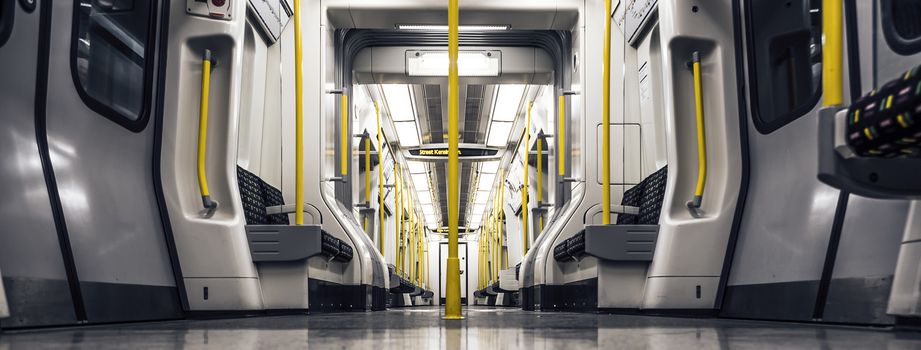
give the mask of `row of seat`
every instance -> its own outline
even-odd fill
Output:
[[[667,178],[667,165],[648,176],[638,184],[625,192],[621,204],[626,207],[639,207],[638,214],[618,214],[615,227],[599,225],[588,226],[583,230],[566,240],[556,245],[553,252],[555,260],[559,262],[574,261],[586,255],[590,255],[607,260],[640,261],[651,261],[658,230],[658,223],[664,197]]]

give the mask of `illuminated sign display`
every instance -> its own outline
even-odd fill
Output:
[[[420,147],[408,149],[409,157],[422,160],[447,160],[449,153],[449,149],[446,144],[431,144]],[[480,160],[498,158],[499,154],[499,149],[487,147],[481,145],[461,144],[458,149],[458,157],[462,159],[471,160]]]

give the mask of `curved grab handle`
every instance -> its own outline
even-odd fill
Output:
[[[211,199],[208,184],[205,164],[206,166],[208,122],[209,99],[210,89],[210,80],[212,61],[211,50],[205,50],[202,61],[201,99],[200,99],[199,122],[198,147],[197,156],[197,169],[199,186],[201,195],[203,208],[202,215],[206,217],[212,216],[218,207],[218,202]]]
[[[696,50],[692,55],[692,64],[694,83],[695,104],[698,154],[699,169],[696,187],[693,199],[687,202],[687,208],[695,210],[700,208],[706,183],[707,168],[706,147],[706,143],[702,94],[700,64],[700,54]]]

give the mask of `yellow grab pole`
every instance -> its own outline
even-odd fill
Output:
[[[371,164],[371,140],[369,134],[364,143],[365,157],[365,201],[368,207],[371,208]],[[368,234],[373,236],[372,232],[369,229],[369,219],[367,216],[364,218],[365,224],[365,230]]]
[[[611,52],[611,12],[612,0],[605,0],[605,26],[604,47],[603,70],[603,100],[602,123],[603,138],[602,145],[603,154],[602,157],[602,185],[602,220],[605,225],[610,224],[610,153],[610,94],[611,72],[610,56]]]
[[[303,170],[304,166],[303,123],[303,70],[302,25],[300,0],[294,0],[295,50],[295,115],[296,121],[295,130],[295,155],[296,159],[295,164],[295,185],[296,189],[295,202],[295,225],[303,225],[304,221],[304,181]]]
[[[521,212],[522,218],[523,253],[526,254],[529,248],[528,233],[528,216],[529,212],[528,205],[529,178],[530,138],[531,112],[533,103],[529,101],[527,111],[525,133],[524,147],[525,149],[525,162],[523,172],[522,208]]]
[[[503,253],[502,244],[505,230],[504,229],[504,204],[505,198],[504,183],[503,179],[505,179],[506,172],[503,168],[502,172],[502,176],[500,179],[499,190],[500,188],[499,197],[500,197],[499,204],[499,212],[497,217],[498,229],[498,235],[499,241],[497,242],[498,246],[498,253],[499,255],[498,260],[501,267]],[[498,282],[498,269],[496,279]]]
[[[558,103],[559,107],[559,116],[557,137],[558,143],[558,148],[557,153],[558,157],[558,172],[560,176],[565,176],[565,154],[566,150],[565,145],[565,95],[560,95]]]
[[[212,59],[210,50],[205,50],[202,60],[201,94],[199,116],[199,127],[197,157],[197,172],[201,198],[203,206],[210,216],[217,207],[217,203],[211,200],[206,173],[207,136],[208,132],[209,99],[210,91],[210,83],[211,63]]]
[[[393,201],[395,213],[397,217],[394,221],[396,224],[396,230],[393,231],[396,239],[393,240],[395,261],[397,272],[403,275],[403,264],[400,263],[401,258],[400,247],[402,246],[403,234],[403,183],[400,179],[400,170],[399,166],[396,162],[396,157],[394,157],[393,164],[393,184],[396,189],[396,197],[394,197]]]
[[[695,102],[695,108],[697,132],[698,156],[698,177],[693,200],[687,204],[689,208],[700,208],[702,202],[702,198],[706,183],[707,169],[706,144],[703,106],[700,65],[700,57],[699,53],[695,51],[692,56]]]
[[[349,121],[349,112],[348,95],[343,91],[341,98],[341,151],[341,175],[347,175],[348,173],[349,158],[351,149],[349,139],[350,141],[350,131],[348,127]]]
[[[379,103],[375,101],[375,108],[378,131],[377,137],[378,141],[378,167],[379,187],[378,185],[379,193],[379,205],[378,209],[379,215],[379,221],[378,225],[379,229],[378,240],[378,246],[380,254],[383,256],[385,251],[384,220],[384,180],[382,130],[380,120],[380,110]]]
[[[823,0],[822,5],[822,20],[824,39],[822,63],[823,73],[823,106],[828,107],[835,106],[839,106],[843,104],[843,78],[842,74],[843,60],[842,50],[843,44],[843,31],[842,26],[843,4],[843,0]]]
[[[543,148],[542,150],[543,137],[539,136],[537,142],[537,158],[536,162],[537,172],[537,204],[539,207],[542,203],[542,168]],[[543,228],[542,214],[539,219],[540,226],[539,227],[538,234],[542,232]],[[525,253],[527,253],[528,249],[526,246]]]
[[[448,135],[449,153],[447,170],[448,174],[448,224],[449,228],[448,243],[445,319],[452,320],[463,319],[461,310],[460,279],[460,267],[458,255],[458,246],[459,234],[458,230],[459,208],[459,165],[458,152],[459,148],[458,103],[459,94],[458,77],[459,15],[458,0],[448,0],[448,28],[449,74],[448,91]]]

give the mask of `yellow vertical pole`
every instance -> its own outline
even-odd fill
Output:
[[[537,172],[537,205],[539,206],[543,203],[542,192],[542,166],[543,150],[542,148],[543,138],[539,137],[537,141],[537,158],[536,162]],[[539,224],[538,235],[543,229],[543,218],[542,214],[539,218]],[[525,247],[525,254],[529,250]]]
[[[197,170],[198,180],[203,207],[208,211],[216,209],[216,202],[211,200],[207,178],[206,167],[207,145],[208,123],[211,67],[212,59],[210,50],[205,50],[202,61],[201,97],[200,101],[199,120],[198,148],[197,153]]]
[[[378,154],[379,200],[378,214],[379,221],[378,225],[379,229],[378,240],[378,246],[380,254],[383,256],[385,251],[384,220],[384,179],[383,154],[382,131],[380,119],[380,108],[379,103],[375,100],[375,109],[378,132],[377,134],[378,144]]]
[[[557,156],[558,154],[558,173],[560,177],[565,176],[565,154],[566,150],[565,143],[565,95],[560,95],[558,103],[559,107],[559,116],[557,137],[558,143]]]
[[[295,143],[295,173],[295,192],[295,225],[303,225],[304,221],[304,191],[303,170],[304,166],[303,125],[303,65],[301,17],[301,0],[294,0],[295,70],[295,116],[296,120]]]
[[[842,50],[843,44],[843,31],[842,26],[843,4],[843,0],[823,0],[822,5],[822,20],[824,39],[822,63],[823,71],[823,106],[828,107],[843,105],[843,78],[842,74],[843,60]]]
[[[395,239],[393,240],[394,246],[394,253],[395,257],[394,265],[396,265],[397,272],[402,276],[403,274],[402,254],[401,250],[403,237],[403,182],[400,178],[400,166],[396,162],[396,158],[393,159],[393,183],[397,191],[393,201],[395,205],[396,217],[396,229],[394,232]]]
[[[696,132],[698,144],[698,177],[693,200],[687,205],[694,208],[700,208],[703,194],[705,188],[707,173],[706,140],[705,135],[704,114],[702,97],[701,74],[701,65],[699,52],[695,51],[692,56],[692,64],[694,85],[696,122]]]
[[[500,191],[499,193],[500,199],[499,204],[498,227],[498,235],[499,239],[498,243],[499,261],[500,267],[502,267],[503,255],[504,255],[503,246],[504,237],[505,232],[504,227],[504,204],[505,200],[504,181],[500,181],[499,187]],[[507,171],[503,170],[501,179],[505,179],[506,172]],[[497,274],[496,280],[498,281],[498,269]]]
[[[610,102],[611,64],[610,60],[611,52],[611,24],[612,0],[605,0],[605,26],[604,47],[603,70],[603,100],[602,123],[603,135],[602,148],[603,152],[602,159],[602,174],[603,178],[602,183],[602,216],[603,224],[607,225],[610,224],[610,187],[611,183],[610,178]]]
[[[459,92],[458,79],[459,13],[458,0],[448,0],[448,46],[449,56],[448,133],[449,153],[447,170],[448,174],[448,224],[449,228],[448,243],[445,319],[453,320],[462,319],[460,287],[460,267],[458,255],[458,246],[459,234],[458,230],[459,208],[459,161],[457,152],[459,148],[458,104]]]
[[[341,175],[347,175],[348,173],[349,158],[351,149],[349,140],[350,130],[348,129],[349,119],[349,112],[348,95],[343,91],[341,98],[341,165]]]
[[[527,112],[525,130],[524,149],[525,153],[524,158],[525,162],[523,169],[523,189],[521,193],[522,197],[522,207],[521,211],[522,217],[522,239],[523,253],[526,254],[529,248],[528,232],[529,224],[528,219],[529,210],[528,206],[529,176],[530,140],[531,112],[533,103],[529,101]]]
[[[369,134],[364,143],[365,159],[365,202],[368,208],[371,208],[371,163],[371,141]],[[367,233],[373,237],[372,231],[369,231],[369,222],[370,218],[366,216],[364,220],[365,227],[364,228]]]

